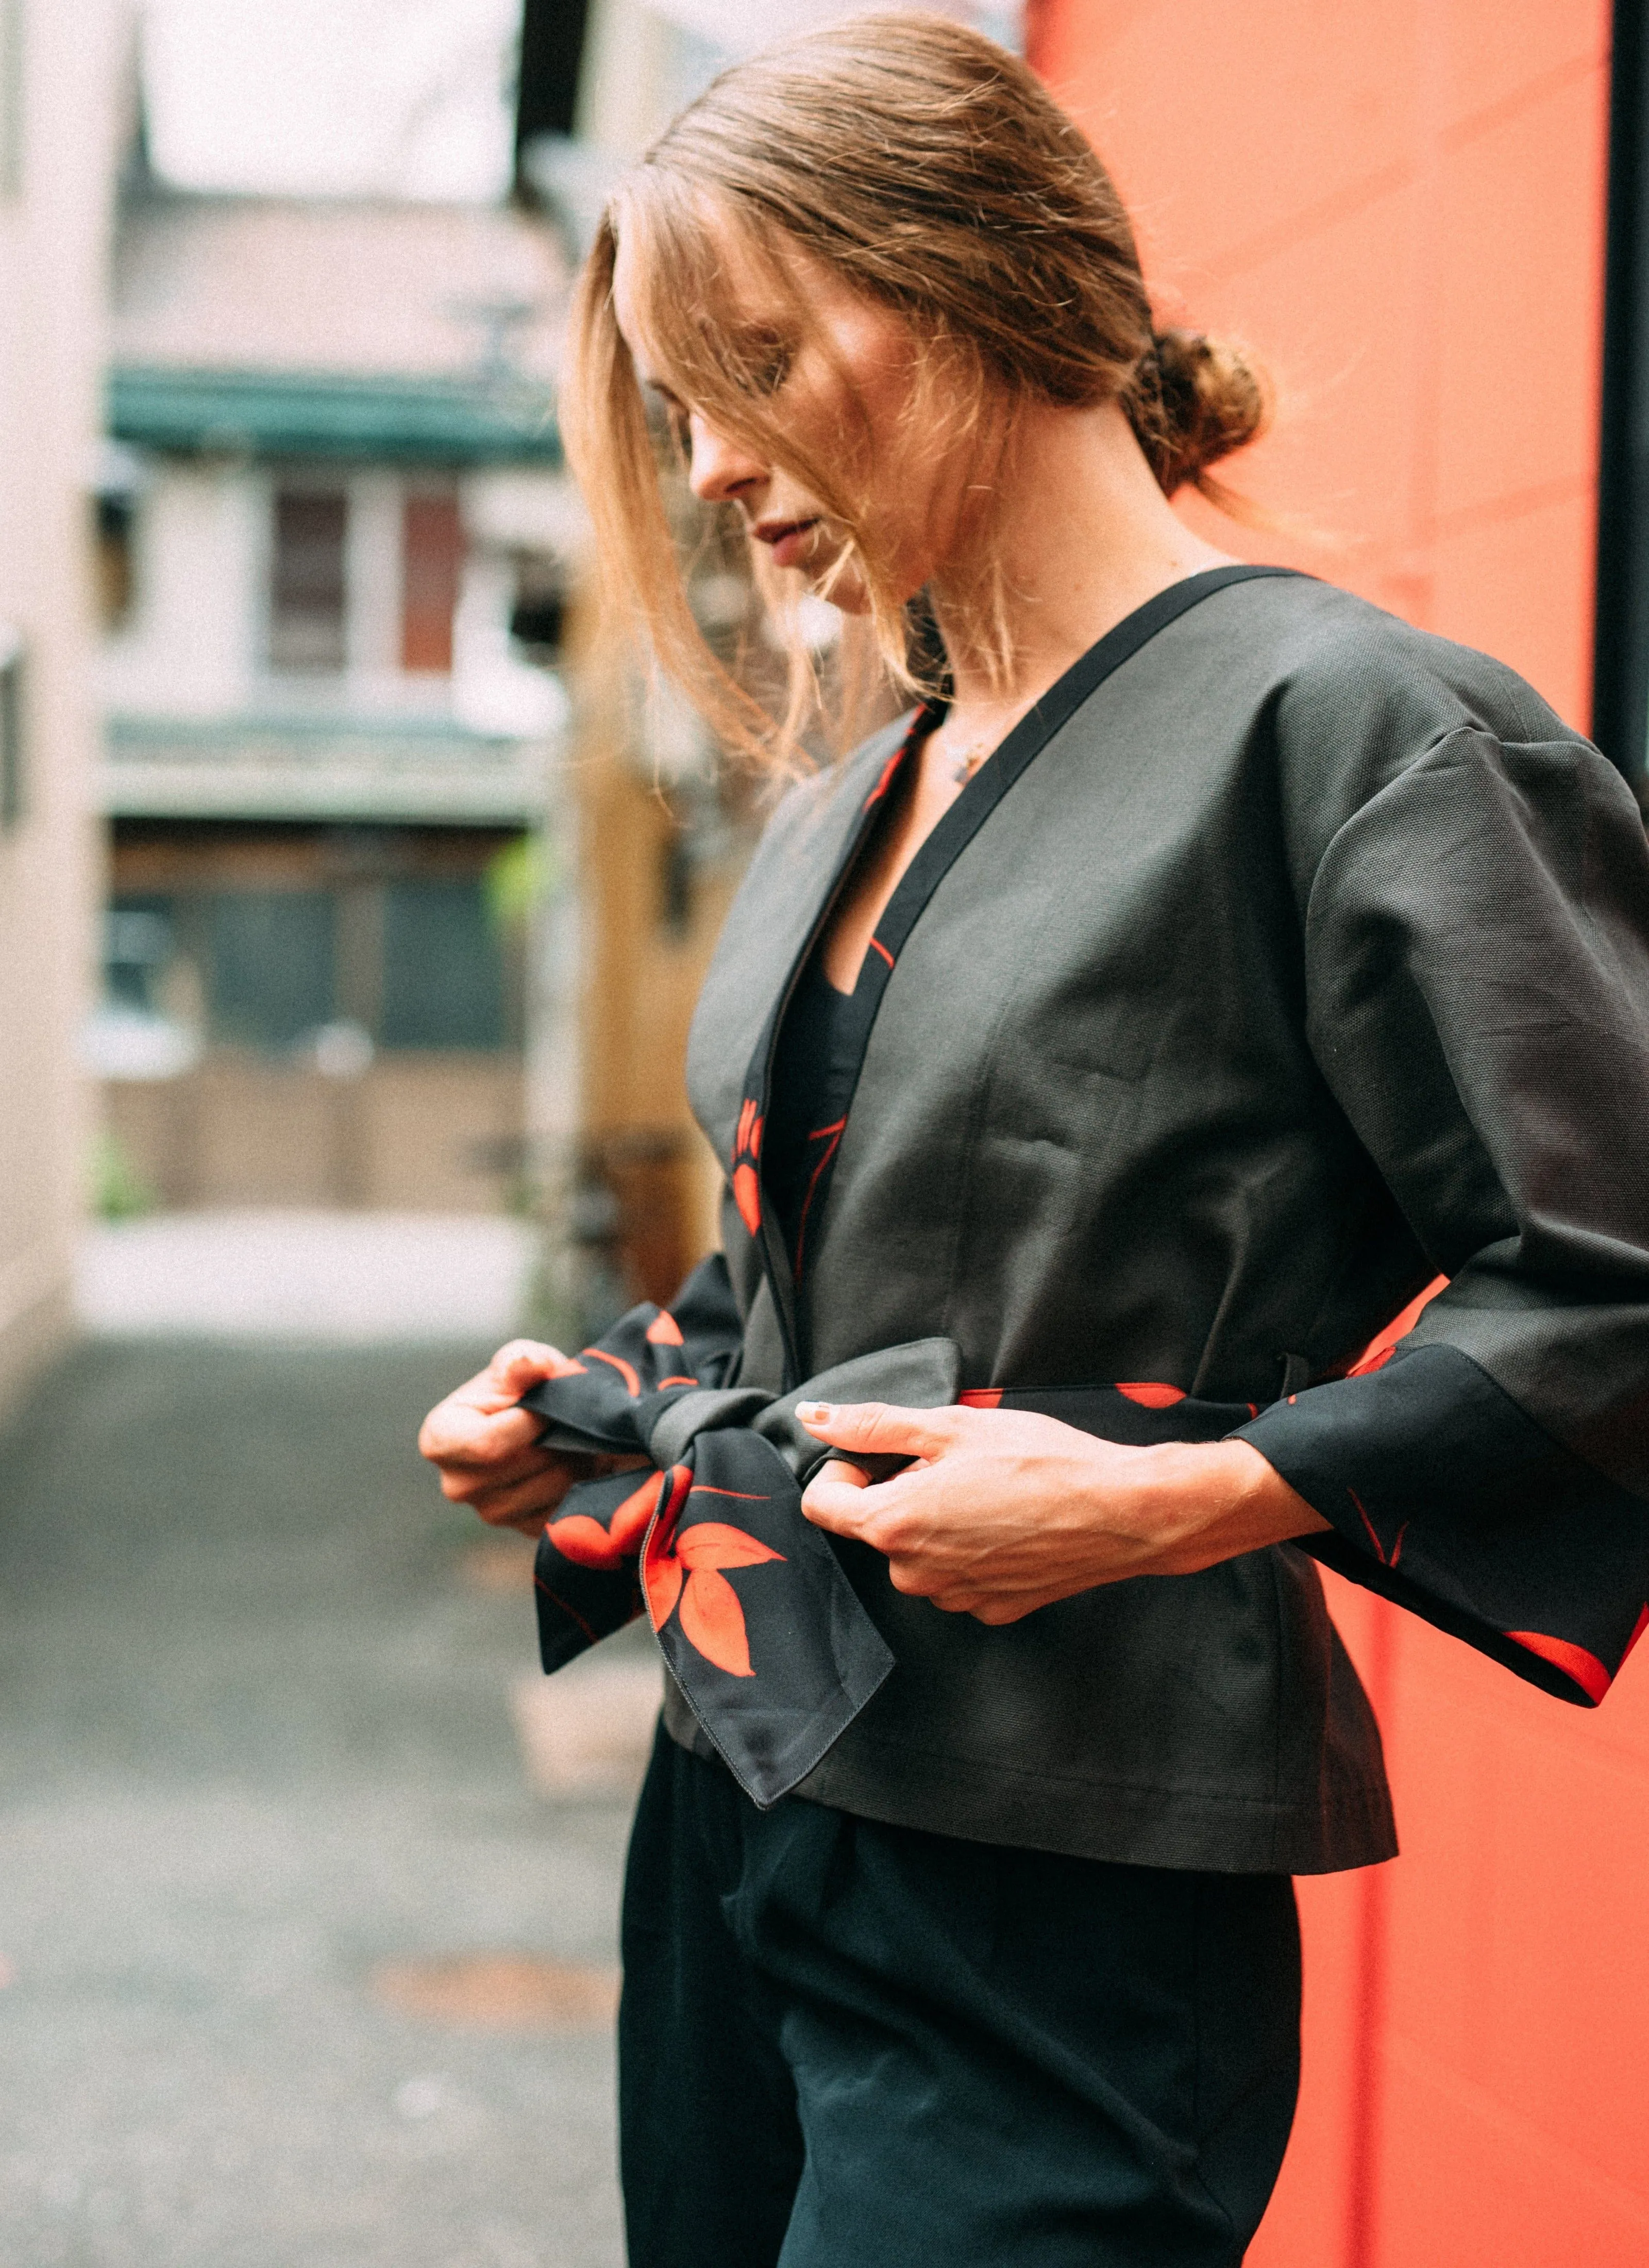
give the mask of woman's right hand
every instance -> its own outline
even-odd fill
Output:
[[[467,1504],[490,1525],[512,1527],[532,1537],[539,1535],[574,1484],[611,1471],[646,1465],[646,1458],[571,1454],[536,1447],[545,1422],[541,1416],[516,1406],[526,1391],[564,1369],[564,1357],[543,1343],[515,1340],[500,1348],[484,1370],[456,1388],[429,1412],[417,1436],[420,1453],[438,1468],[443,1494],[451,1501]]]

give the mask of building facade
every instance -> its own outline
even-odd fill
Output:
[[[335,1205],[465,1211],[511,1202],[526,1170],[528,1038],[546,1012],[536,945],[568,705],[556,674],[567,576],[582,524],[560,468],[552,385],[565,274],[553,238],[508,210],[184,195],[154,183],[139,165],[122,197],[114,252],[110,369],[98,541],[106,741],[99,783],[111,842],[104,996],[89,1042],[103,1085],[111,1204]]]
[[[73,1043],[92,982],[94,850],[90,806],[96,718],[90,695],[92,630],[86,527],[96,444],[108,217],[116,153],[115,114],[121,41],[118,11],[99,0],[72,11],[0,0],[0,1407],[63,1344],[70,1328],[73,1240],[83,1209],[87,1124]]]

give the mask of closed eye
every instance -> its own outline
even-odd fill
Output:
[[[767,397],[777,392],[790,377],[796,357],[796,342],[791,337],[774,329],[761,328],[747,330],[732,342],[728,359],[729,372],[743,391]]]
[[[685,405],[666,389],[650,383],[644,390],[649,424],[666,431],[674,449],[685,459],[690,454],[689,413]]]

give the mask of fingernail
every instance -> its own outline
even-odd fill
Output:
[[[831,1415],[830,1405],[817,1402],[806,1402],[797,1404],[797,1417],[804,1425],[828,1422]]]

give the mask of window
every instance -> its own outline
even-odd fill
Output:
[[[105,630],[117,630],[130,615],[133,594],[133,499],[129,495],[110,491],[99,494],[95,500],[96,526],[95,579],[99,619]]]
[[[158,1016],[165,1012],[164,978],[177,953],[173,900],[165,895],[121,894],[112,901],[104,923],[104,989],[106,1000],[114,1006],[138,1015]]]
[[[23,134],[23,0],[0,0],[0,198],[19,195],[22,187]]]
[[[557,659],[563,643],[565,606],[564,593],[558,572],[551,563],[529,558],[518,563],[515,594],[509,625],[511,637],[525,658],[548,666]]]
[[[524,0],[518,76],[516,136],[518,152],[539,136],[548,134],[567,137],[574,131],[588,10],[587,0]]]
[[[275,495],[269,617],[269,659],[271,668],[281,673],[335,673],[342,669],[347,659],[345,556],[348,523],[348,496],[341,490],[283,489]]]
[[[165,1022],[188,1035],[194,1062],[204,1048],[247,1050],[299,1069],[365,1070],[376,1050],[519,1053],[523,1042],[527,929],[539,869],[534,840],[504,830],[293,828],[117,821],[114,876],[105,929],[103,1010],[128,1038],[133,1021]]]
[[[408,494],[403,502],[401,666],[408,672],[446,674],[453,669],[453,627],[464,544],[457,494],[448,491]]]
[[[505,992],[503,958],[480,880],[406,880],[391,883],[386,891],[380,1039],[386,1049],[497,1049],[505,1044]]]
[[[208,1004],[210,1036],[216,1043],[281,1052],[335,1019],[335,895],[328,890],[244,890],[213,892],[207,901]]]
[[[19,822],[25,809],[23,666],[20,637],[0,623],[0,830],[10,829]]]

